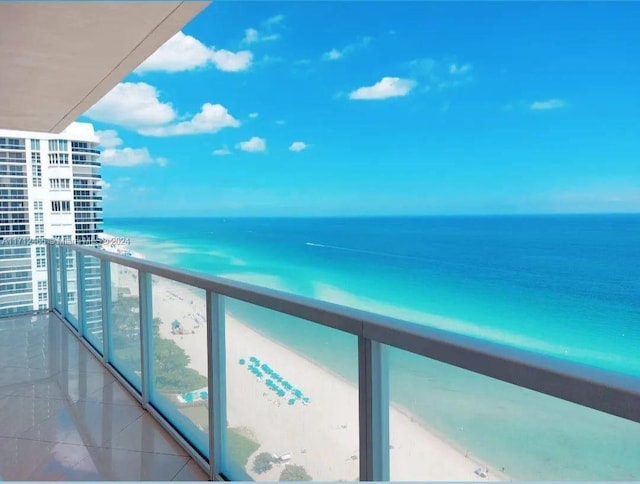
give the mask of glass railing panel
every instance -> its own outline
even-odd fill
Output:
[[[102,301],[101,286],[100,260],[96,257],[85,255],[79,255],[83,260],[83,268],[82,273],[84,294],[81,296],[84,303],[85,331],[85,337],[94,348],[102,355],[103,351]]]
[[[136,390],[141,391],[141,353],[138,272],[131,268],[111,262],[110,266],[111,288],[111,346],[112,364],[129,382]]]
[[[205,291],[157,276],[151,276],[152,294],[153,337],[151,345],[152,356],[151,360],[153,378],[150,382],[150,400],[154,407],[189,441],[205,456],[209,455],[208,434],[209,429],[208,410],[208,373],[206,312]]]
[[[222,469],[226,477],[233,480],[254,480],[267,481],[292,480],[353,481],[359,478],[359,436],[357,366],[357,338],[352,335],[297,318],[225,297],[223,301],[225,309],[226,413],[227,427],[223,439]]]
[[[39,307],[34,305],[34,299],[32,277],[35,269],[32,265],[32,248],[19,239],[6,238],[0,241],[0,317],[26,313],[31,312]]]
[[[386,347],[389,374],[390,398],[389,414],[390,480],[395,481],[471,481],[479,479],[529,481],[607,481],[640,479],[640,424],[620,418],[400,350]]]
[[[62,259],[63,269],[66,273],[66,303],[65,314],[67,319],[76,329],[79,327],[78,318],[78,301],[76,264],[77,266],[76,252],[69,247],[63,247],[63,255]]]
[[[53,307],[62,313],[63,313],[62,302],[61,270],[61,261],[60,248],[57,244],[52,246],[53,256],[53,262],[54,266],[52,272],[54,280],[52,281],[53,287],[53,297],[54,295]]]

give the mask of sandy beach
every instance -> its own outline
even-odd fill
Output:
[[[229,428],[244,428],[260,445],[254,456],[262,452],[291,456],[289,463],[303,466],[314,480],[356,480],[359,473],[358,450],[358,390],[355,386],[291,350],[259,333],[227,311],[226,316],[227,416]],[[475,473],[476,469],[486,467],[415,421],[411,416],[392,405],[390,412],[390,455],[392,480],[430,480],[455,481],[508,480],[506,476],[490,468],[488,477],[482,478]],[[184,285],[160,278],[153,277],[153,316],[161,319],[160,336],[174,341],[191,359],[189,366],[203,375],[207,374],[205,302],[203,295]],[[302,391],[311,400],[308,405],[300,404],[288,405],[288,397],[281,398],[267,388],[263,379],[258,378],[239,362],[242,358],[248,362],[251,356],[257,357]],[[130,269],[122,267],[113,283],[137,293],[137,278]],[[284,465],[278,464],[264,474],[256,474],[251,470],[253,455],[245,469],[252,479],[277,481]],[[180,322],[183,334],[173,334],[171,324],[174,320]]]

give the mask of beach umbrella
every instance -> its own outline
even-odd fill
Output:
[[[295,401],[295,399],[289,399],[288,401],[288,405],[294,405]]]
[[[288,382],[286,381],[285,380],[282,384],[285,389],[290,390],[292,389],[292,385]]]
[[[184,398],[187,403],[192,403],[193,401],[193,394],[189,393],[185,395]]]
[[[201,398],[203,399],[207,399],[208,397],[208,392],[206,391],[202,391],[200,394]]]
[[[267,385],[271,387],[272,386],[274,386],[274,384],[272,380],[271,379],[267,379],[266,382]]]
[[[284,397],[285,393],[282,389],[279,389],[277,392],[280,397]]]
[[[242,359],[242,357],[239,361],[240,366],[241,365],[244,365],[245,363],[245,359]]]
[[[300,398],[302,397],[302,393],[299,389],[295,389],[294,391],[293,389],[293,393],[296,397]]]

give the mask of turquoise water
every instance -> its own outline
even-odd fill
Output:
[[[105,231],[132,237],[132,247],[154,260],[360,308],[640,377],[640,215],[604,215],[598,216],[466,217],[325,219],[112,219],[106,224]],[[390,354],[392,400],[462,448],[516,479],[640,479],[640,426],[395,350]],[[264,332],[347,378],[355,382],[352,339],[347,335],[235,301],[226,301],[229,309]]]

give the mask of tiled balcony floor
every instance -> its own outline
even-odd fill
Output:
[[[79,480],[86,481],[103,480],[126,481],[149,480],[207,480],[207,476],[197,465],[83,345],[54,314],[0,318],[0,480]]]

